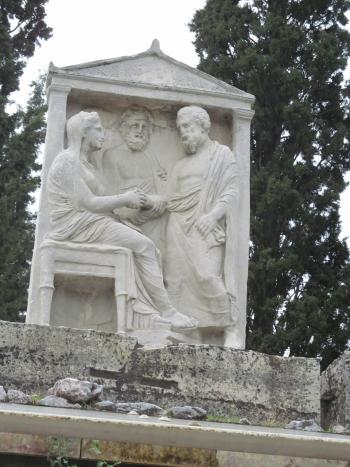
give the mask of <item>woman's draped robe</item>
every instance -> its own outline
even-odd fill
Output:
[[[93,166],[86,171],[80,162],[71,151],[67,150],[59,154],[55,159],[49,171],[48,180],[48,194],[50,209],[50,216],[51,230],[49,236],[52,240],[61,241],[101,244],[115,246],[123,246],[117,244],[112,235],[108,239],[108,233],[111,227],[115,228],[119,222],[113,214],[91,212],[79,206],[74,197],[74,180],[84,174],[87,183],[92,192],[98,196],[104,196],[104,189],[97,177],[97,172],[93,174],[88,172],[94,171]],[[143,284],[132,257],[129,267],[130,275],[127,281],[128,287],[127,294],[129,305],[133,310],[135,328],[151,326],[153,317],[159,314],[153,302]]]
[[[177,310],[189,316],[196,318],[199,322],[199,327],[225,327],[234,323],[236,306],[236,281],[234,275],[234,254],[235,228],[234,217],[237,195],[237,168],[235,159],[228,147],[213,141],[211,148],[212,152],[208,166],[204,168],[204,177],[196,186],[192,186],[190,190],[182,192],[178,184],[175,166],[170,184],[170,196],[167,207],[169,214],[166,237],[165,276],[170,299]],[[219,205],[224,206],[225,215],[218,223],[213,231],[204,239],[195,226],[200,217],[208,213]]]

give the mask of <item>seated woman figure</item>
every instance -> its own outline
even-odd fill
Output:
[[[140,209],[148,203],[146,195],[141,190],[134,190],[120,195],[104,196],[104,188],[99,181],[95,158],[104,143],[104,133],[98,113],[81,111],[67,121],[68,148],[57,155],[49,170],[48,179],[48,194],[51,228],[50,238],[55,240],[85,243],[95,243],[128,248],[132,251],[135,267],[137,298],[162,319],[171,323],[172,329],[177,331],[190,329],[196,326],[196,321],[176,311],[171,304],[164,286],[163,279],[157,256],[157,251],[153,242],[143,234],[119,221],[112,211],[122,207]]]

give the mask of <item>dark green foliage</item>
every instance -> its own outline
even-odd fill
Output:
[[[190,26],[195,35],[195,46],[200,58],[201,69],[256,96],[255,116],[252,127],[252,175],[251,182],[252,210],[248,310],[248,347],[268,353],[281,354],[289,347],[293,356],[322,356],[324,366],[345,349],[350,337],[350,289],[349,252],[345,242],[340,240],[339,195],[345,189],[344,174],[350,167],[349,128],[349,91],[343,84],[343,74],[350,48],[350,34],[343,28],[347,23],[346,13],[350,7],[350,0],[253,0],[246,2],[235,0],[207,0],[206,6],[195,14]]]
[[[32,199],[32,194],[38,185],[38,177],[32,174],[40,168],[35,162],[39,149],[44,137],[45,109],[43,98],[43,79],[39,79],[37,83],[32,83],[32,95],[25,110],[19,109],[11,113],[11,93],[18,89],[19,81],[26,63],[26,59],[33,55],[35,47],[41,39],[47,39],[52,31],[44,23],[45,13],[44,6],[47,0],[0,0],[0,188],[1,192],[0,205],[0,319],[11,320],[23,319],[23,312],[26,308],[26,301],[29,273],[29,265],[33,244],[33,216],[27,211]]]

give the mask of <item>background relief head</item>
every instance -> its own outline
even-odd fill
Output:
[[[152,132],[153,118],[150,112],[146,108],[138,106],[131,106],[122,114],[119,129],[123,138],[130,150],[135,151],[143,150],[147,145]]]

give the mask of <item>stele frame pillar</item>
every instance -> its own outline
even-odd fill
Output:
[[[31,269],[28,303],[26,322],[29,324],[40,324],[39,285],[39,248],[42,241],[49,231],[49,215],[48,206],[45,201],[47,196],[46,189],[46,184],[48,171],[55,157],[64,147],[65,130],[67,111],[67,98],[72,86],[65,84],[56,84],[52,83],[47,90],[48,111],[47,120],[47,126],[41,178],[41,189],[38,214],[35,235],[35,241]]]

